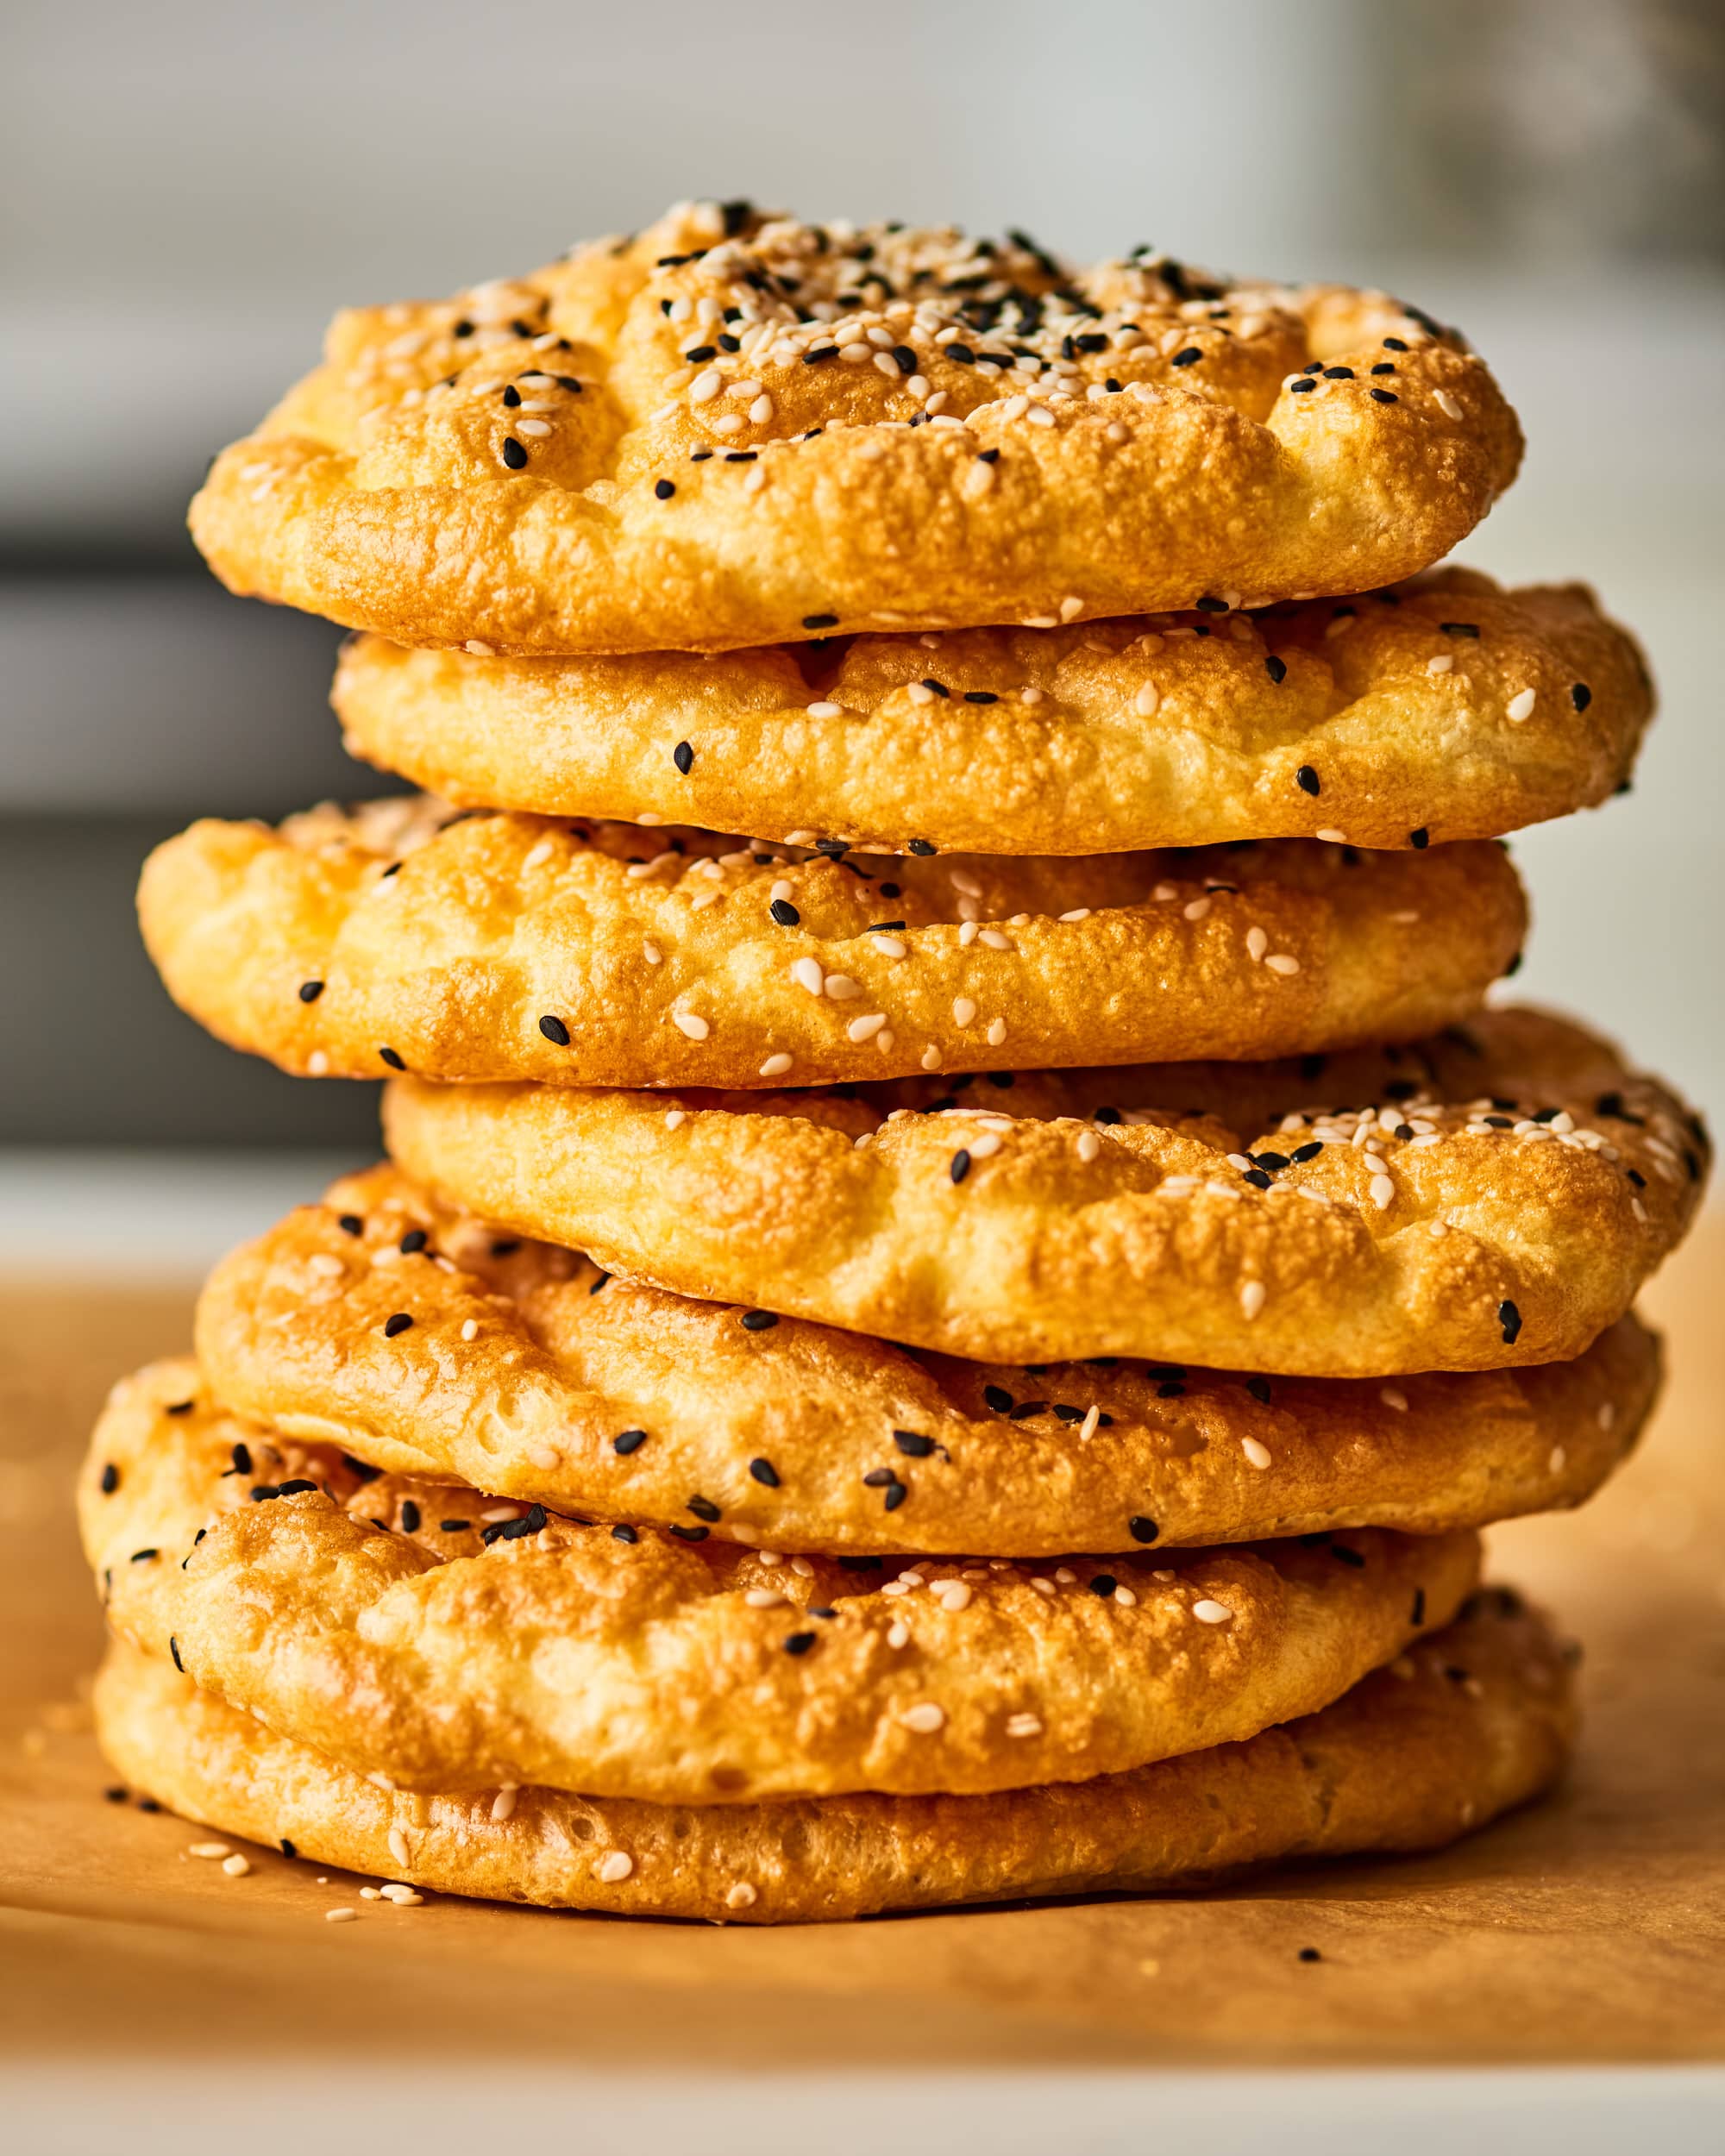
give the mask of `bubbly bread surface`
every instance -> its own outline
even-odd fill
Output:
[[[1364,591],[1428,567],[1465,536],[1516,473],[1521,431],[1488,369],[1450,332],[1383,293],[1226,283],[1148,252],[1072,273],[1030,245],[970,241],[950,230],[820,225],[706,203],[682,206],[635,239],[599,241],[541,271],[434,302],[349,310],[333,323],[323,360],[250,436],[219,456],[191,510],[193,537],[227,585],[407,642],[512,654],[718,649],[860,630],[1063,621],[1196,605],[1222,611],[1293,596]]]
[[[115,1772],[183,1816],[323,1864],[453,1894],[624,1914],[764,1923],[845,1919],[871,1913],[1054,1894],[1156,1890],[1211,1880],[1251,1865],[1436,1848],[1541,1793],[1559,1775],[1572,1745],[1577,1714],[1569,1661],[1544,1624],[1502,1592],[1484,1591],[1457,1620],[1318,1713],[1251,1738],[1110,1777],[984,1796],[869,1796],[687,1808],[579,1796],[536,1786],[505,1793],[399,1794],[297,1743],[122,1642],[111,1647],[95,1689],[97,1733]]]
[[[1333,837],[1378,849],[1489,837],[1602,801],[1627,780],[1653,705],[1651,685],[1636,645],[1581,586],[1500,590],[1488,577],[1453,568],[1400,588],[1214,621],[1199,612],[1025,629],[869,636],[706,657],[677,651],[618,657],[506,660],[358,638],[343,652],[333,696],[351,752],[462,805],[705,826],[808,846],[822,838],[896,855],[920,839],[947,851],[1081,855],[1266,838]]]
[[[699,1514],[675,1530],[612,1526],[488,1499],[458,1482],[375,1475],[328,1447],[299,1446],[213,1404],[191,1362],[156,1364],[116,1388],[99,1422],[78,1495],[85,1546],[114,1629],[277,1730],[348,1765],[426,1791],[528,1783],[681,1804],[855,1791],[976,1793],[1113,1772],[1227,1741],[1327,1704],[1422,1633],[1446,1623],[1476,1581],[1479,1541],[1471,1532],[1411,1538],[1375,1529],[1225,1548],[1054,1560],[928,1559],[865,1567],[724,1543]]]
[[[1520,881],[1502,848],[1484,843],[1397,855],[1306,842],[1082,857],[919,856],[854,862],[703,832],[456,812],[422,796],[310,811],[279,827],[204,821],[163,844],[145,865],[138,904],[147,944],[176,1001],[220,1037],[297,1074],[377,1078],[395,1069],[448,1083],[522,1079],[551,1085],[770,1087],[970,1069],[984,1058],[1025,1067],[1326,1050],[1366,1039],[1408,1039],[1471,1013],[1520,952],[1527,916]]]
[[[525,1085],[450,1087],[396,1080],[386,1093],[386,1137],[395,1161],[422,1183],[509,1230],[584,1250],[607,1271],[710,1300],[749,1304],[979,1360],[1036,1363],[1107,1354],[1313,1376],[1380,1377],[1428,1369],[1476,1370],[1574,1358],[1622,1314],[1692,1219],[1709,1155],[1701,1122],[1656,1081],[1632,1075],[1612,1046],[1560,1017],[1511,1007],[1412,1047],[1262,1065],[1222,1063],[991,1076],[803,1094],[657,1095]]]
[[[198,1307],[198,1357],[218,1399],[296,1440],[329,1443],[398,1475],[455,1476],[499,1495],[602,1517],[685,1525],[716,1514],[725,1539],[787,1551],[1045,1556],[1269,1539],[1359,1526],[1436,1532],[1581,1502],[1634,1445],[1659,1385],[1657,1339],[1626,1317],[1576,1363],[1378,1382],[1287,1379],[1138,1363],[1000,1365],[913,1352],[880,1339],[612,1280],[574,1251],[506,1236],[382,1168],[344,1180],[216,1267]]]

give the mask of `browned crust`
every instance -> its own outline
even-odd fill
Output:
[[[1429,567],[1473,528],[1516,472],[1522,445],[1515,417],[1483,363],[1383,294],[1251,285],[1195,302],[1156,264],[1104,264],[1076,280],[1102,317],[1056,316],[1019,342],[1047,348],[1035,383],[955,361],[935,339],[965,330],[956,301],[932,297],[920,322],[880,291],[850,313],[912,356],[918,373],[803,361],[826,330],[795,328],[796,310],[841,258],[808,228],[759,222],[715,247],[709,205],[697,205],[623,247],[601,244],[524,279],[437,303],[350,311],[333,325],[324,360],[250,436],[219,456],[191,510],[193,536],[225,583],[415,644],[482,643],[505,654],[724,649],[848,630],[1082,617],[1368,589]],[[771,315],[783,333],[762,349],[687,365],[689,329],[661,311],[687,300]],[[950,235],[859,234],[888,285],[958,262]],[[984,271],[1051,294],[1063,277],[1007,248]],[[763,394],[699,400],[708,377],[745,378]],[[797,297],[743,280],[795,275]],[[1079,351],[1075,333],[1104,335],[1107,349]],[[1071,394],[1054,395],[1049,370],[1067,367]]]
[[[1437,1532],[1582,1502],[1628,1453],[1659,1388],[1659,1343],[1631,1317],[1608,1331],[1578,1363],[1381,1382],[1276,1379],[1157,1365],[1015,1367],[917,1355],[877,1339],[609,1281],[573,1251],[505,1238],[385,1168],[346,1179],[216,1268],[198,1307],[198,1354],[218,1398],[297,1440],[329,1442],[398,1475],[456,1476],[503,1495],[605,1517],[688,1524],[693,1491],[720,1513],[726,1538],[788,1551],[986,1551],[1020,1557],[1270,1539],[1361,1525]],[[398,1311],[414,1322],[392,1337],[384,1327]],[[644,1434],[619,1453],[620,1433]]]
[[[1328,1702],[1426,1630],[1447,1623],[1477,1576],[1477,1535],[1405,1537],[1370,1528],[1327,1538],[1057,1563],[945,1558],[857,1574],[829,1557],[785,1557],[643,1527],[620,1539],[604,1526],[528,1512],[518,1533],[486,1542],[477,1530],[490,1507],[468,1487],[385,1476],[366,1482],[332,1450],[297,1446],[215,1406],[190,1363],[165,1363],[121,1382],[100,1420],[78,1494],[85,1543],[115,1629],[280,1731],[347,1764],[431,1791],[531,1783],[669,1803],[856,1791],[982,1791],[1092,1777],[1245,1736]]]
[[[945,1112],[928,1112],[934,1082],[831,1094],[659,1095],[536,1087],[441,1087],[398,1079],[385,1098],[392,1155],[417,1180],[510,1230],[585,1250],[603,1267],[683,1294],[772,1309],[975,1359],[1036,1364],[1105,1353],[1333,1377],[1490,1369],[1573,1358],[1622,1314],[1693,1217],[1709,1155],[1700,1122],[1655,1081],[1631,1075],[1609,1044],[1559,1018],[1511,1008],[1410,1050],[1359,1053],[1327,1065],[1216,1065],[1048,1074],[959,1091]]]
[[[1435,1848],[1543,1792],[1560,1772],[1574,1740],[1577,1714],[1569,1664],[1542,1622],[1486,1594],[1461,1619],[1320,1713],[1251,1739],[1109,1777],[986,1796],[869,1797],[678,1809],[525,1788],[501,1809],[490,1794],[405,1796],[324,1759],[117,1642],[95,1689],[97,1733],[114,1771],[186,1818],[268,1845],[286,1842],[303,1858],[442,1892],[629,1914],[763,1923],[837,1920],[874,1912],[1061,1893],[1151,1890],[1198,1883],[1250,1865]]]
[[[916,837],[950,851],[1076,854],[1336,833],[1364,848],[1405,848],[1416,830],[1439,843],[1490,837],[1603,801],[1627,780],[1653,706],[1651,685],[1636,645],[1580,585],[1502,590],[1480,574],[1452,569],[1391,592],[1238,617],[1217,629],[1203,615],[1144,617],[1064,627],[845,639],[819,652],[777,646],[706,658],[676,652],[608,657],[505,660],[358,638],[343,652],[333,697],[351,752],[463,805],[702,825],[808,845],[817,837],[897,854]]]
[[[1395,856],[1289,840],[1260,847],[1035,859],[987,856],[841,862],[692,831],[579,826],[506,813],[464,817],[424,799],[313,811],[279,827],[204,821],[158,848],[145,867],[138,902],[146,942],[172,996],[219,1037],[300,1074],[372,1078],[392,1068],[447,1082],[527,1079],[554,1085],[761,1087],[840,1081],[1010,1062],[1024,1068],[1210,1056],[1246,1059],[1415,1037],[1471,1013],[1521,949],[1526,900],[1505,853],[1486,843]]]

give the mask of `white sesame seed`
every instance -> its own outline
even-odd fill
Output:
[[[1212,899],[1208,896],[1201,896],[1189,902],[1182,908],[1183,918],[1189,921],[1195,922],[1206,917],[1212,909]]]
[[[952,1006],[952,1013],[955,1023],[962,1028],[968,1027],[976,1017],[977,1007],[974,1000],[966,997],[961,997],[955,1000]]]
[[[1218,1625],[1230,1621],[1233,1613],[1230,1608],[1213,1599],[1206,1598],[1193,1603],[1191,1614],[1199,1621],[1207,1625]]]
[[[1117,1608],[1133,1608],[1137,1606],[1138,1597],[1132,1589],[1124,1585],[1118,1585],[1111,1600]]]
[[[862,986],[850,977],[841,974],[831,974],[825,976],[823,984],[825,995],[830,1000],[853,1000],[861,997],[863,993]]]
[[[1242,1284],[1239,1294],[1240,1307],[1246,1321],[1251,1321],[1262,1312],[1268,1292],[1262,1282],[1248,1281]]]
[[[1084,600],[1073,595],[1062,599],[1059,606],[1059,618],[1063,623],[1070,623],[1084,611]]]
[[[946,1719],[944,1708],[935,1702],[920,1702],[906,1709],[900,1718],[902,1726],[915,1733],[931,1734],[941,1730]]]
[[[388,1831],[387,1840],[391,1853],[398,1865],[405,1867],[411,1862],[405,1835],[402,1828],[393,1826]]]
[[[1254,925],[1247,931],[1245,943],[1249,956],[1255,962],[1262,961],[1267,950],[1269,939],[1266,932],[1260,925]]]
[[[967,1608],[973,1598],[973,1589],[962,1581],[947,1580],[934,1583],[933,1591],[945,1613],[957,1614]]]
[[[1602,1404],[1596,1413],[1597,1426],[1603,1431],[1609,1431],[1615,1420],[1615,1410],[1614,1403],[1608,1401]]]
[[[326,1075],[329,1067],[329,1056],[325,1051],[320,1049],[313,1050],[308,1056],[306,1065],[308,1075],[320,1076]]]
[[[1272,1457],[1268,1448],[1256,1438],[1247,1437],[1241,1439],[1241,1449],[1247,1461],[1257,1470],[1266,1470],[1271,1465]]]
[[[967,1148],[973,1160],[990,1157],[1000,1151],[1001,1139],[994,1131],[985,1130],[969,1141]]]
[[[757,1890],[752,1883],[745,1881],[737,1881],[728,1889],[725,1897],[726,1906],[732,1908],[742,1908],[752,1907],[758,1898]]]
[[[1280,975],[1289,976],[1298,974],[1301,969],[1299,960],[1289,954],[1273,954],[1265,957],[1263,962],[1268,969]]]
[[[988,1045],[994,1047],[1000,1046],[1006,1040],[1007,1034],[1007,1020],[997,1017],[988,1025],[985,1037]]]
[[[1369,1195],[1377,1209],[1386,1209],[1393,1203],[1396,1194],[1396,1188],[1393,1180],[1387,1175],[1376,1175],[1370,1179]]]
[[[1005,1727],[1007,1738],[1016,1739],[1032,1738],[1042,1733],[1044,1724],[1035,1714],[1021,1711],[1009,1716]]]
[[[932,1073],[938,1070],[941,1067],[942,1058],[939,1050],[932,1044],[925,1049],[919,1065],[925,1071]]]
[[[1552,1448],[1548,1463],[1549,1470],[1553,1476],[1562,1473],[1566,1464],[1567,1456],[1565,1448],[1560,1443]]]
[[[1398,1413],[1408,1412],[1408,1402],[1405,1394],[1396,1387],[1387,1386],[1380,1390],[1380,1401],[1387,1407]]]
[[[1341,844],[1347,843],[1345,832],[1335,827],[1322,827],[1314,833],[1314,837],[1320,841],[1332,843]]]
[[[769,1056],[759,1068],[759,1075],[763,1077],[774,1077],[783,1075],[793,1067],[794,1059],[791,1054],[781,1051]]]
[[[911,1636],[908,1626],[901,1620],[895,1620],[889,1627],[887,1635],[887,1644],[891,1649],[899,1650],[908,1645]]]
[[[531,438],[543,438],[549,436],[552,431],[550,425],[545,421],[536,418],[518,419],[515,427],[516,434]]]
[[[1076,1144],[1076,1151],[1081,1161],[1087,1163],[1095,1160],[1100,1152],[1101,1142],[1097,1133],[1092,1130],[1087,1129],[1080,1132]]]
[[[193,1844],[189,1846],[189,1854],[198,1858],[209,1860],[220,1860],[227,1858],[231,1852],[228,1843],[218,1841],[206,1841]]]
[[[819,962],[810,956],[794,960],[790,969],[792,980],[812,995],[819,996],[822,993],[825,977]]]
[[[380,1890],[380,1898],[395,1907],[406,1908],[423,1905],[423,1897],[407,1884],[393,1883],[386,1884]]]
[[[1010,938],[999,930],[992,927],[981,929],[977,938],[987,947],[999,950],[1012,950],[1014,947]]]
[[[765,393],[756,398],[750,406],[749,416],[751,422],[757,424],[764,424],[773,417],[775,408],[772,398]]]
[[[672,1012],[673,1022],[681,1032],[693,1040],[699,1041],[707,1038],[711,1030],[708,1021],[696,1014],[683,1011]]]
[[[707,403],[718,394],[722,383],[722,378],[716,369],[709,368],[703,371],[689,385],[687,395],[689,403],[697,404]]]
[[[1433,657],[1427,662],[1427,674],[1433,675],[1446,674],[1453,669],[1454,661],[1452,655],[1443,654]]]
[[[1460,421],[1463,417],[1463,408],[1452,393],[1446,390],[1440,388],[1433,391],[1433,401],[1443,413],[1452,421]]]
[[[494,647],[475,637],[467,641],[463,648],[469,655],[486,658],[496,655]]]
[[[619,1850],[612,1850],[603,1855],[596,1867],[596,1877],[605,1883],[617,1883],[627,1879],[635,1869],[634,1858],[628,1853]]]
[[[341,1923],[357,1921],[359,1912],[350,1908],[336,1908],[324,1912],[326,1922]]]
[[[886,1023],[886,1014],[877,1012],[860,1016],[850,1022],[847,1027],[847,1036],[851,1042],[858,1044],[868,1041],[880,1031]]]
[[[1531,687],[1521,691],[1510,700],[1506,708],[1507,717],[1513,723],[1522,723],[1531,716],[1536,703],[1536,692]]]

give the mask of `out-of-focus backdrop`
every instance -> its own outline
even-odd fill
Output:
[[[547,259],[574,238],[637,225],[679,195],[740,194],[806,213],[1021,225],[1079,259],[1149,241],[1224,269],[1380,282],[1467,329],[1521,411],[1532,445],[1522,477],[1462,555],[1505,578],[1586,578],[1647,641],[1664,707],[1634,796],[1515,842],[1537,905],[1527,990],[1580,1006],[1713,1106],[1725,1046],[1718,967],[1716,661],[1725,487],[1725,10],[1714,0],[1083,0],[825,6],[811,0],[660,0],[650,7],[472,0],[10,0],[0,28],[5,272],[0,291],[0,1171],[28,1205],[43,1161],[91,1202],[196,1148],[160,1232],[179,1233],[212,1155],[317,1147],[362,1157],[375,1142],[370,1088],[293,1082],[211,1044],[169,1006],[138,950],[129,899],[146,848],[197,813],[275,815],[323,795],[382,786],[342,755],[324,700],[336,631],[220,592],[185,539],[182,512],[207,461],[310,362],[338,304],[442,291]]]

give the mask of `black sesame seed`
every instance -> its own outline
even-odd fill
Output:
[[[682,356],[686,361],[699,364],[709,361],[716,356],[716,347],[711,344],[702,344],[685,351]]]
[[[1299,768],[1295,774],[1296,783],[1300,788],[1308,795],[1317,797],[1321,790],[1320,777],[1314,768],[1308,764]]]
[[[753,1479],[766,1487],[777,1488],[781,1483],[781,1478],[770,1462],[764,1457],[756,1457],[749,1462],[749,1471]]]
[[[1289,1156],[1291,1163],[1302,1163],[1314,1157],[1324,1150],[1324,1142],[1314,1140],[1308,1142],[1295,1149]]]
[[[427,1247],[429,1238],[425,1230],[417,1228],[408,1231],[400,1239],[398,1249],[402,1255],[414,1255],[422,1251]]]
[[[816,1643],[817,1634],[810,1631],[796,1633],[787,1636],[783,1642],[784,1651],[794,1656],[800,1656],[807,1652]]]
[[[676,491],[674,483],[667,479],[662,478],[655,482],[654,492],[656,498],[662,501],[672,498]]]
[[[895,1445],[901,1453],[910,1457],[925,1457],[933,1453],[936,1448],[934,1440],[926,1435],[895,1428],[893,1434]]]
[[[1309,378],[1296,380],[1289,385],[1290,393],[1303,393],[1314,391],[1316,387],[1315,380]]]
[[[1345,1545],[1331,1544],[1328,1553],[1338,1562],[1354,1569],[1364,1569],[1366,1563],[1365,1556]]]
[[[1149,1516],[1135,1515],[1128,1520],[1128,1528],[1134,1540],[1141,1544],[1150,1544],[1156,1540],[1159,1533],[1158,1523]]]
[[[634,1526],[624,1524],[614,1525],[612,1530],[612,1538],[625,1544],[633,1545],[638,1543],[638,1533]]]
[[[291,1860],[297,1858],[298,1853],[296,1846],[291,1839],[283,1836],[279,1842],[279,1849],[284,1857]]]
[[[756,1309],[745,1312],[740,1319],[743,1328],[751,1332],[762,1332],[772,1328],[779,1323],[778,1314],[767,1311]]]
[[[1289,1165],[1289,1157],[1271,1150],[1265,1150],[1251,1156],[1255,1164],[1261,1169],[1272,1172],[1278,1172]]]
[[[490,1247],[490,1255],[494,1258],[501,1258],[515,1254],[522,1246],[518,1239],[503,1238],[492,1241]]]
[[[1403,353],[1408,352],[1410,348],[1405,341],[1391,336],[1386,336],[1382,342],[1384,348]]]
[[[302,1003],[309,1005],[316,1001],[323,991],[324,982],[320,980],[309,980],[301,983],[298,991],[298,999]]]
[[[1090,1591],[1101,1598],[1107,1599],[1113,1596],[1117,1589],[1119,1581],[1113,1576],[1103,1574],[1093,1576],[1088,1583]]]
[[[398,1071],[405,1071],[406,1068],[404,1059],[392,1047],[382,1047],[378,1051],[382,1061],[389,1067]]]
[[[1570,696],[1574,709],[1578,713],[1585,711],[1592,699],[1592,693],[1588,684],[1577,682],[1570,688]]]
[[[439,1524],[442,1532],[453,1533],[468,1531],[471,1526],[470,1520],[464,1519],[442,1519]]]
[[[560,1018],[554,1015],[548,1014],[541,1017],[538,1022],[539,1031],[548,1040],[559,1046],[568,1046],[571,1041],[568,1025]]]
[[[1271,1398],[1271,1389],[1267,1379],[1262,1376],[1253,1376],[1245,1381],[1245,1388],[1250,1395],[1263,1405],[1269,1405]]]
[[[414,1322],[412,1316],[405,1313],[397,1313],[391,1315],[386,1320],[383,1329],[386,1338],[393,1338],[411,1327]]]
[[[803,364],[812,366],[837,358],[839,348],[836,345],[826,345],[812,348],[803,354]]]
[[[502,461],[509,469],[517,470],[524,468],[529,461],[527,452],[518,440],[511,436],[505,439],[501,451]]]
[[[776,899],[770,902],[769,912],[772,918],[777,924],[788,927],[800,924],[800,912],[788,899]]]
[[[1427,827],[1421,827],[1409,833],[1409,843],[1415,849],[1423,850],[1430,844],[1429,831]]]
[[[100,1479],[100,1489],[104,1495],[115,1494],[120,1484],[120,1470],[116,1464],[110,1463],[104,1466]]]
[[[1426,1595],[1422,1587],[1415,1590],[1409,1620],[1414,1627],[1422,1626],[1425,1621],[1426,1606]]]
[[[920,858],[935,856],[938,849],[934,843],[925,839],[913,838],[907,842],[906,851],[911,855]],[[884,884],[880,887],[883,895],[897,895],[897,887],[890,887]]]
[[[363,1232],[363,1221],[361,1216],[350,1213],[343,1213],[338,1217],[338,1225],[342,1231],[350,1236],[358,1237]]]
[[[817,613],[802,617],[802,626],[808,630],[822,630],[837,626],[839,617],[836,614],[825,613]]]
[[[1335,380],[1354,379],[1353,369],[1340,366],[1333,366],[1322,369],[1322,378]]]
[[[1522,1319],[1516,1305],[1513,1301],[1506,1300],[1500,1302],[1497,1313],[1503,1340],[1507,1344],[1514,1344],[1521,1328]]]
[[[148,1814],[160,1814],[163,1808],[160,1803],[152,1797],[143,1796],[137,1799],[137,1808],[140,1811]]]
[[[104,1800],[110,1803],[119,1803],[126,1801],[129,1793],[125,1787],[115,1785],[104,1788],[103,1794]]]
[[[1226,613],[1229,610],[1227,602],[1220,598],[1210,595],[1199,597],[1195,603],[1196,611],[1207,613]]]
[[[1306,1946],[1299,1949],[1297,1958],[1300,1962],[1306,1964],[1314,1964],[1322,1960],[1320,1950],[1311,1946]]]
[[[1458,622],[1446,622],[1440,624],[1440,632],[1450,636],[1477,640],[1480,633],[1477,624]]]
[[[708,1499],[698,1494],[687,1500],[686,1507],[699,1520],[711,1523],[717,1523],[721,1517],[720,1508]]]
[[[694,751],[688,741],[681,741],[675,746],[673,752],[673,761],[681,774],[687,775],[691,769],[694,760]]]
[[[1009,1413],[1013,1405],[1013,1396],[1004,1388],[994,1385],[987,1385],[983,1390],[983,1397],[986,1406],[998,1413]]]
[[[1174,354],[1170,362],[1174,367],[1185,367],[1200,360],[1203,355],[1200,348],[1189,346]]]
[[[919,370],[919,363],[917,354],[909,347],[900,346],[894,348],[891,354],[905,375],[915,375]]]
[[[1288,671],[1286,662],[1279,656],[1270,655],[1266,656],[1264,662],[1265,671],[1273,684],[1279,685],[1284,680]]]
[[[1386,404],[1400,402],[1396,393],[1374,385],[1368,392],[1373,401]]]
[[[1092,1121],[1105,1126],[1119,1125],[1122,1120],[1121,1112],[1114,1106],[1105,1105],[1096,1108],[1093,1112]]]
[[[505,386],[502,393],[501,401],[505,407],[512,409],[519,406],[522,401],[518,391],[511,384]]]
[[[944,348],[944,356],[961,365],[967,366],[975,365],[975,354],[972,348],[961,343],[953,342],[946,345]]]
[[[1370,372],[1372,375],[1394,374],[1396,371],[1392,362],[1384,361],[1374,364]]]
[[[672,1523],[668,1530],[674,1537],[689,1543],[699,1543],[707,1539],[710,1530],[706,1526],[690,1526]]]
[[[966,1149],[961,1148],[953,1155],[950,1165],[950,1180],[955,1185],[961,1184],[964,1180],[972,1164],[970,1152]]]
[[[1000,453],[998,448],[990,448],[978,453],[975,461],[991,465],[998,462]]]
[[[965,692],[963,700],[971,705],[993,705],[1000,700],[996,693],[982,691]]]
[[[400,1508],[400,1522],[403,1531],[410,1535],[417,1532],[422,1524],[422,1514],[420,1507],[412,1500],[404,1500]]]
[[[171,1656],[177,1671],[185,1674],[185,1666],[178,1645],[176,1638],[171,1634],[170,1639]]]
[[[613,1449],[618,1455],[626,1456],[637,1451],[646,1440],[647,1433],[644,1430],[637,1428],[627,1430],[618,1434],[613,1440]]]
[[[196,1402],[189,1399],[185,1401],[169,1404],[165,1411],[168,1415],[177,1417],[189,1413]]]

